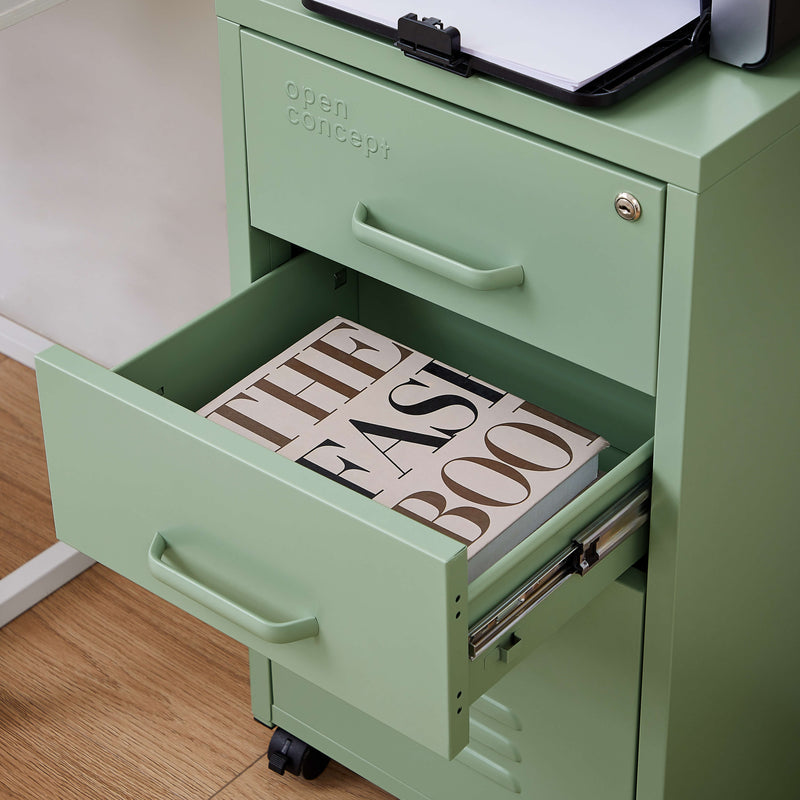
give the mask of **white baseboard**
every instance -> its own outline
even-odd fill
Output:
[[[0,315],[0,352],[32,368],[34,367],[34,356],[50,346],[52,342],[12,321]]]
[[[0,628],[8,623],[85,570],[95,562],[90,558],[61,542],[57,542],[46,550],[0,580]]]

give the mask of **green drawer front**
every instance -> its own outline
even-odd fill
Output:
[[[455,697],[466,690],[466,618],[456,619],[456,595],[466,593],[466,557],[464,547],[346,489],[202,418],[177,403],[56,346],[41,355],[37,367],[55,520],[60,538],[150,590],[446,757],[454,755],[467,741],[467,722]],[[127,372],[162,374],[165,393],[196,409],[223,387],[206,381],[206,374],[230,372],[229,359],[266,360],[265,348],[276,353],[300,335],[352,303],[353,290],[306,293],[310,285],[333,286],[332,265],[308,256],[266,278],[128,366]],[[160,562],[190,577],[196,586],[175,590],[151,573],[147,553],[159,533],[167,547]],[[285,623],[310,617],[318,621],[318,635],[296,641],[269,641],[288,635],[258,622]],[[310,634],[301,626],[295,635]]]
[[[242,33],[242,48],[251,224],[645,392],[654,395],[665,192],[663,185],[541,140],[260,35]],[[613,206],[619,192],[635,194],[644,211],[636,222],[621,220]]]
[[[570,579],[514,630],[523,639],[504,661],[496,647],[470,663],[467,651],[468,626],[556,554],[583,527],[650,471],[651,444],[643,443],[582,494],[473,582],[467,583],[466,549],[460,544],[195,414],[196,409],[333,315],[377,321],[375,309],[403,309],[408,295],[351,272],[342,285],[341,266],[307,252],[279,268],[112,373],[58,346],[40,355],[37,368],[56,526],[59,538],[246,644],[254,650],[443,757],[454,757],[468,742],[467,704],[514,668],[514,664],[597,595],[644,552],[645,531],[632,538],[583,578]],[[426,324],[419,298],[411,298],[417,307],[398,334],[422,333],[437,357],[479,334],[475,323],[427,305],[436,315]],[[496,332],[483,331],[483,352],[473,354],[478,376],[491,362],[508,361],[506,376],[529,373],[514,366],[529,347]],[[622,432],[613,441],[625,449],[643,438]]]

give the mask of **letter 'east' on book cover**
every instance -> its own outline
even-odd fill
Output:
[[[476,578],[595,480],[598,472],[598,453],[609,444],[602,438],[558,416],[344,318],[336,317],[323,324],[204,406],[197,413],[467,546],[469,580]]]

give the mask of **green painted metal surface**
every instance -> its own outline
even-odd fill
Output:
[[[800,550],[795,480],[800,443],[800,352],[800,234],[798,230],[797,178],[800,174],[800,131],[797,127],[707,192],[697,195],[670,189],[665,256],[664,316],[656,419],[655,474],[645,645],[639,796],[642,800],[695,797],[743,800],[754,797],[797,798],[800,776],[797,748],[800,737],[800,638],[796,614],[800,593],[796,571]]]
[[[192,413],[212,397],[330,316],[366,317],[380,331],[425,337],[429,354],[441,358],[466,330],[482,329],[485,348],[473,358],[477,373],[494,361],[509,338],[456,315],[438,315],[437,330],[418,324],[433,306],[424,300],[409,299],[420,315],[406,315],[399,331],[374,316],[376,307],[406,309],[407,294],[352,272],[343,285],[333,279],[338,265],[307,253],[280,267],[207,314],[110,373],[58,347],[40,356],[38,371],[57,532],[63,540],[247,644],[255,654],[281,664],[444,756],[453,757],[466,743],[465,701],[501,678],[507,670],[492,664],[496,649],[470,668],[467,659],[467,624],[561,550],[578,531],[649,471],[650,450],[647,443],[628,458],[616,447],[609,453],[611,471],[491,569],[493,580],[480,579],[479,603],[467,585],[464,547]],[[587,578],[565,589],[559,603],[540,613],[536,632],[528,626],[519,653],[525,653],[579,610],[642,554],[642,535]],[[642,398],[638,436],[648,430],[648,397],[613,383],[614,392]],[[613,387],[594,374],[578,369],[590,396]],[[616,446],[636,440],[636,424],[630,419]],[[519,389],[534,389],[536,377],[524,370]],[[582,410],[592,424],[605,418]],[[397,691],[411,698],[398,705]]]
[[[251,705],[253,717],[269,727],[273,727],[271,715],[273,699],[272,686],[272,673],[270,659],[251,649],[249,653],[249,668],[251,695]]]
[[[550,638],[470,709],[470,746],[450,763],[384,726],[376,724],[340,700],[279,667],[275,671],[274,720],[403,800],[510,800],[515,797],[566,800],[589,797],[595,800],[621,800],[634,798],[641,647],[644,604],[644,577],[635,571],[624,583],[613,583],[566,626]]]
[[[193,407],[218,390],[215,372],[230,350],[255,340],[274,355],[274,336],[293,338],[298,326],[309,330],[333,312],[346,310],[355,292],[334,292],[329,263],[307,255],[281,268],[152,351],[152,367],[145,356],[124,371],[147,374],[166,389],[167,398],[57,347],[44,353],[38,367],[55,518],[60,538],[265,655],[446,756],[453,756],[467,741],[466,719],[457,714],[456,694],[466,688],[466,619],[456,619],[456,595],[466,593],[466,558],[463,546],[370,501],[200,417],[168,397],[193,398]],[[147,549],[158,531],[170,545],[162,558],[210,591],[275,623],[309,615],[318,619],[320,635],[292,643],[274,645],[227,617],[156,579],[148,568]],[[374,679],[377,674],[394,688],[389,693]],[[397,704],[394,690],[407,698]]]
[[[695,191],[702,191],[763,149],[800,120],[800,95],[796,89],[800,74],[800,47],[785,55],[764,70],[754,74],[701,56],[616,106],[606,109],[582,110],[535,95],[500,81],[473,76],[466,79],[406,58],[387,41],[326,20],[302,7],[300,0],[216,0],[217,12],[220,16],[339,61],[444,100],[663,181]],[[445,24],[457,26],[457,21],[445,20]]]
[[[466,590],[463,556],[426,538],[414,524],[284,462],[189,413],[330,313],[343,313],[604,433],[614,444],[607,466],[622,464],[627,480],[654,463],[637,789],[637,800],[793,799],[800,785],[797,602],[798,524],[792,501],[799,432],[797,179],[800,174],[800,47],[757,75],[699,58],[614,108],[587,112],[552,102],[494,80],[460,78],[404,58],[389,43],[323,20],[291,0],[218,0],[232,278],[237,297],[110,374],[58,348],[43,355],[39,371],[58,534],[251,647],[254,715],[286,725],[401,797],[456,797],[460,770],[477,786],[472,768],[436,761],[430,750],[452,756],[468,738],[459,703],[503,675],[476,677],[466,663],[465,626],[541,562],[572,526],[609,498],[603,490],[565,511],[542,541],[509,555]],[[544,158],[546,187],[570,185],[581,209],[587,174],[628,177],[658,197],[658,231],[648,230],[646,247],[664,249],[643,259],[656,293],[635,282],[613,303],[608,253],[590,251],[586,231],[620,252],[604,221],[582,212],[589,227],[548,215],[548,228],[567,233],[545,250],[544,281],[565,268],[603,282],[604,317],[572,342],[551,343],[551,326],[526,319],[538,309],[464,298],[466,292],[361,243],[335,244],[350,234],[357,201],[366,204],[367,224],[470,266],[515,265],[514,231],[533,227],[525,214],[509,224],[506,187],[537,170]],[[554,645],[595,612],[605,592],[489,691],[509,691],[507,705],[481,701],[471,729],[482,740],[462,757],[484,767],[533,746],[549,756],[541,775],[562,763],[574,786],[568,800],[597,796],[607,785],[580,767],[599,748],[636,740],[639,661],[626,658],[617,682],[614,661],[634,640],[596,625],[597,641],[579,651]],[[321,635],[292,644],[270,644],[154,579],[147,567],[147,547],[161,531],[167,561],[245,608],[275,621],[314,615]],[[291,97],[284,94],[274,120],[266,119],[282,85],[307,81],[319,106],[331,76],[362,143],[315,141],[310,130],[280,132]],[[290,242],[311,247],[437,301],[437,306],[364,276],[333,294],[330,274],[338,266],[305,257],[250,287],[251,282],[289,258]],[[501,742],[483,710],[513,722],[515,701],[553,717],[558,704],[570,740],[554,753],[554,729],[529,726]],[[615,326],[647,342],[627,374],[618,353],[592,352],[595,343],[613,343]],[[606,664],[589,679],[613,677],[612,706],[590,704],[581,689],[586,664]],[[444,215],[432,189],[466,186],[471,169],[486,189],[477,213],[463,189]],[[560,798],[555,776],[530,788],[507,767],[482,798],[517,780],[525,797]],[[529,624],[543,636],[562,623],[556,605],[577,612],[579,599],[566,597]],[[627,326],[622,310],[636,298],[658,300],[643,313],[651,327]],[[332,536],[366,550],[362,561],[347,563],[329,547]],[[364,151],[373,129],[392,147],[383,163]],[[247,121],[241,63],[242,40],[250,52]],[[469,612],[455,625],[451,600],[468,596]],[[630,797],[633,781],[607,778],[617,797]],[[542,696],[539,670],[566,685]],[[482,160],[514,173],[499,179],[481,174]],[[271,175],[278,145],[287,156],[281,181]],[[407,160],[389,181],[381,171],[398,154]],[[484,219],[492,219],[493,236],[469,240]],[[439,765],[418,779],[408,775],[427,759]],[[281,677],[272,707],[270,657]],[[262,32],[296,47],[268,43],[242,29]],[[430,142],[419,133],[426,120],[437,121]],[[519,185],[517,208],[536,206]],[[659,311],[657,384],[652,373]],[[639,227],[615,220],[621,236]],[[455,185],[447,159],[461,162]],[[309,273],[328,276],[311,291]],[[298,539],[284,535],[302,517]],[[457,309],[488,324],[480,325],[448,310]],[[311,569],[294,562],[316,553]],[[423,576],[409,588],[408,569]],[[249,187],[248,157],[258,185]]]
[[[603,164],[425,98],[271,40],[245,33],[241,39],[252,224],[446,307],[648,393],[654,393],[664,198],[663,185]],[[625,222],[615,212],[614,199],[621,190],[636,195],[645,211],[637,222]],[[511,275],[504,285],[496,276]]]
[[[239,25],[223,19],[218,19],[218,33],[220,60],[227,212],[231,283],[232,291],[240,291],[267,272],[288,260],[291,255],[291,246],[286,242],[250,226],[243,101],[242,93]]]

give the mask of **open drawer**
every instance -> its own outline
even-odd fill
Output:
[[[112,373],[58,346],[40,355],[37,367],[56,528],[61,539],[348,703],[443,756],[452,757],[468,743],[468,704],[644,553],[644,528],[584,577],[569,579],[503,640],[471,662],[468,652],[468,627],[567,545],[574,535],[650,472],[648,439],[652,431],[652,398],[307,252],[300,255]],[[607,454],[607,474],[469,586],[464,546],[361,496],[195,414],[194,410],[325,320],[337,314],[345,315],[600,432],[613,443]]]

